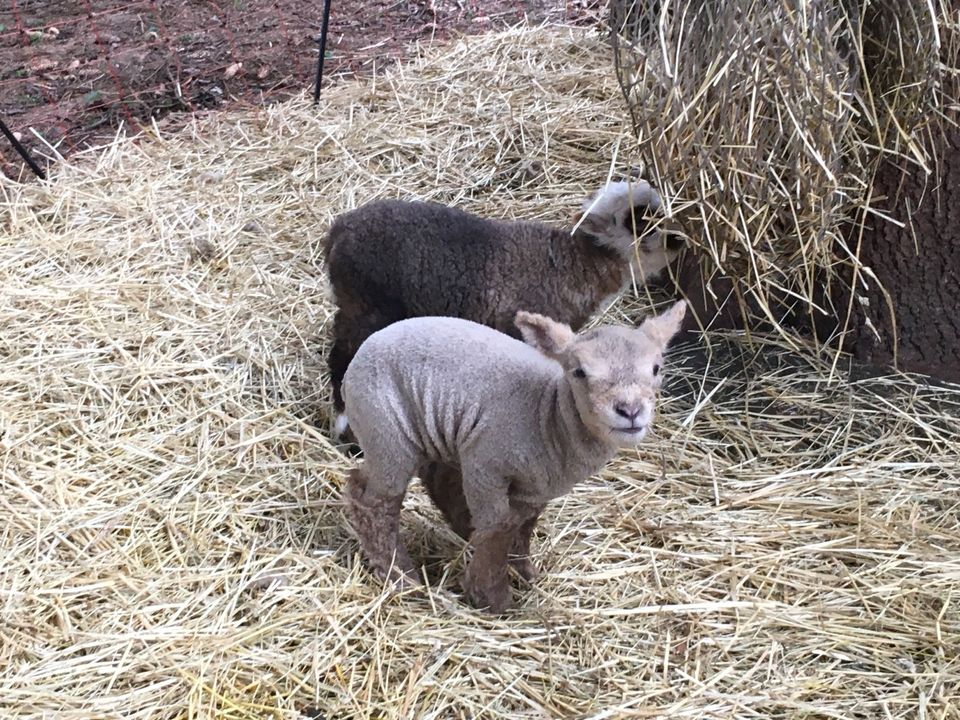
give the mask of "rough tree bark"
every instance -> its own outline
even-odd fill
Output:
[[[937,157],[936,177],[930,181],[917,172],[906,172],[890,161],[881,166],[874,180],[874,191],[878,197],[886,196],[889,215],[895,222],[874,221],[864,234],[861,247],[861,260],[876,276],[889,298],[873,282],[866,292],[859,288],[854,303],[853,333],[849,347],[857,359],[870,365],[897,365],[900,369],[927,374],[952,382],[960,382],[960,130],[944,135]],[[855,245],[857,229],[851,227],[849,241]]]
[[[853,299],[839,284],[831,299],[838,314],[818,319],[814,327],[806,313],[790,313],[786,304],[779,308],[787,324],[802,332],[816,332],[823,340],[841,328],[847,307],[851,307],[851,320],[843,347],[863,365],[881,371],[888,367],[929,375],[941,380],[960,383],[960,130],[945,134],[937,156],[936,177],[932,179],[888,161],[880,167],[874,179],[874,194],[889,220],[874,218],[861,230],[860,225],[849,224],[846,235],[850,247],[860,246],[861,263],[873,273],[866,288],[854,277],[846,280],[857,288]],[[746,302],[736,280],[724,276],[704,277],[696,258],[688,255],[681,263],[676,280],[694,310],[687,322],[688,330],[696,327],[693,314],[715,329],[742,328]]]
[[[901,41],[901,31],[928,37],[931,29],[918,26],[923,13],[904,13],[901,5],[865,2],[862,15],[864,36],[862,84],[879,98],[910,92],[910,81],[929,84],[917,98],[932,92],[938,108],[915,105],[912,117],[909,104],[904,107],[905,116],[896,119],[899,127],[919,127],[923,118],[932,112],[943,116],[917,138],[932,160],[932,174],[928,176],[917,167],[907,169],[891,159],[882,160],[872,181],[873,201],[893,222],[871,216],[859,244],[861,261],[877,278],[865,287],[855,279],[851,287],[854,294],[851,334],[846,346],[857,359],[868,365],[894,365],[903,370],[924,373],[947,381],[960,382],[960,173],[960,133],[955,102],[960,86],[951,69],[958,63],[955,31],[941,27],[939,53],[932,43],[910,44]],[[852,225],[846,235],[850,247],[856,247],[860,228]]]

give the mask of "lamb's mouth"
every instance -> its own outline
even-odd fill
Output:
[[[646,426],[631,426],[627,427],[614,427],[611,429],[615,432],[632,435],[640,434],[646,430]]]

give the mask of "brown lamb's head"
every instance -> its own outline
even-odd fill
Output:
[[[660,196],[645,180],[612,182],[585,200],[578,221],[577,231],[591,237],[598,246],[612,249],[619,253],[632,264],[640,279],[657,275],[675,259],[685,244],[681,235],[663,230],[653,218],[660,210],[662,204]]]

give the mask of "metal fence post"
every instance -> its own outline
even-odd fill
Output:
[[[24,161],[40,180],[45,180],[46,176],[44,172],[36,163],[29,154],[27,150],[19,141],[16,136],[12,133],[4,122],[0,118],[0,132],[7,138]]]
[[[314,92],[314,103],[319,102],[325,56],[330,12],[331,0],[324,0],[324,4],[322,24],[319,45],[319,52]]]

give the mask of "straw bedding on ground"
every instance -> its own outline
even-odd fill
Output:
[[[301,100],[237,115],[211,115],[178,132],[156,129],[137,142],[121,139],[61,170],[49,185],[3,185],[0,251],[0,716],[30,718],[298,718],[436,718],[615,717],[960,718],[960,552],[959,391],[904,376],[853,381],[815,357],[769,341],[746,347],[735,337],[714,337],[709,364],[678,352],[656,437],[550,508],[535,543],[543,581],[518,593],[517,608],[504,618],[487,617],[461,604],[456,581],[464,548],[416,489],[409,498],[403,530],[413,552],[427,564],[434,588],[428,600],[392,596],[365,572],[344,522],[338,491],[351,462],[325,439],[327,384],[321,362],[332,313],[316,244],[332,215],[378,196],[436,198],[495,216],[564,219],[612,168],[623,171],[628,135],[607,47],[583,31],[520,29],[461,41],[377,79],[328,88],[319,110]],[[609,316],[637,318],[649,303],[633,297],[612,308]]]

